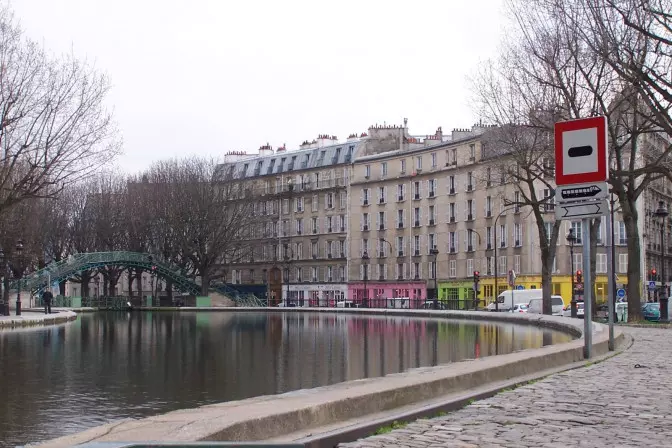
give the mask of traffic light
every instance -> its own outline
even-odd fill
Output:
[[[473,279],[474,283],[478,283],[480,279],[480,272],[478,271],[473,271]]]
[[[651,269],[650,274],[651,272],[651,280],[656,281],[657,279],[657,270],[654,268],[655,269]]]
[[[155,272],[157,268],[156,264],[155,266],[154,264],[151,268],[152,272]]]
[[[582,272],[581,270],[577,270],[576,273],[576,282],[578,283],[582,283]]]

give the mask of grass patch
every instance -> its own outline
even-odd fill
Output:
[[[394,421],[391,425],[385,426],[377,429],[373,434],[375,437],[375,435],[379,435],[386,434],[396,429],[401,429],[407,426],[409,424],[406,422],[402,422]]]

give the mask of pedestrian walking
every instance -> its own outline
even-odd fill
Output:
[[[44,306],[45,314],[51,314],[51,306],[53,298],[53,293],[49,290],[45,290],[42,295],[43,304]]]

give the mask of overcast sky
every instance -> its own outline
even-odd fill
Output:
[[[439,125],[447,132],[456,127],[470,127],[475,121],[467,79],[479,63],[495,55],[503,25],[501,0],[420,0],[403,2],[394,0],[283,0],[188,0],[12,0],[11,4],[26,34],[56,53],[71,51],[79,57],[88,59],[111,77],[113,88],[109,99],[123,136],[125,154],[118,162],[124,170],[133,172],[146,167],[156,159],[193,154],[220,156],[230,149],[253,152],[268,141],[274,148],[286,142],[289,150],[321,133],[336,135],[342,141],[352,132],[364,132],[369,125],[385,122],[399,124],[407,117],[412,135],[432,134]]]

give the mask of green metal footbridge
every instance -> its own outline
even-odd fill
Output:
[[[81,253],[72,255],[63,260],[49,265],[44,268],[30,274],[21,279],[21,288],[38,293],[52,283],[66,280],[83,271],[95,269],[110,265],[122,266],[126,268],[138,268],[155,273],[159,277],[170,280],[177,290],[188,294],[199,295],[201,291],[201,286],[188,276],[187,272],[177,266],[161,261],[159,257],[150,254],[124,251],[113,251],[109,252]],[[227,285],[221,284],[211,286],[210,288],[230,298],[239,306],[264,306],[263,301],[252,294],[239,292]],[[10,287],[14,289],[18,286],[15,279]]]

